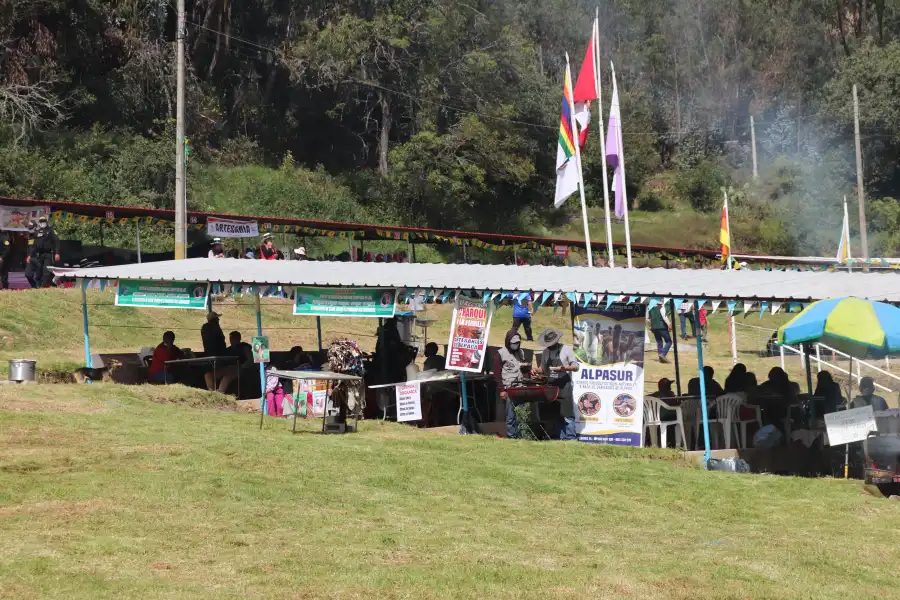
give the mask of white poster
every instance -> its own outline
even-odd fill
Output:
[[[873,409],[870,405],[865,407],[829,413],[825,415],[825,421],[828,437],[829,445],[836,446],[865,440],[871,431],[878,431]]]
[[[397,398],[397,422],[417,421],[422,419],[420,384],[419,382],[409,382],[404,384],[400,384],[395,387]]]
[[[259,234],[257,221],[242,221],[208,217],[207,220],[207,236],[212,237],[236,238],[253,237],[257,237]]]
[[[574,410],[578,439],[584,442],[636,446],[642,446],[643,417],[645,306],[641,304],[612,303],[608,308],[572,306],[574,352],[580,363],[578,371],[572,373]]]
[[[28,231],[27,225],[29,221],[37,221],[41,216],[48,217],[50,213],[50,206],[32,207],[22,207],[0,206],[0,230],[13,231]]]

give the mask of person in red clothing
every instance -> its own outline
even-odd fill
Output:
[[[263,243],[260,249],[260,257],[264,260],[278,260],[278,251],[274,246],[272,234],[268,233],[263,236]]]
[[[705,307],[701,305],[698,312],[698,321],[700,329],[701,337],[702,342],[707,342],[708,323],[707,316],[707,311]]]
[[[171,331],[167,331],[163,334],[162,343],[157,346],[153,353],[151,364],[148,374],[148,381],[155,383],[169,384],[177,382],[174,375],[166,370],[165,365],[165,361],[175,360],[182,357],[181,350],[174,344],[175,338],[175,334]]]

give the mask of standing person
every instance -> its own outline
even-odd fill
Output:
[[[0,231],[0,289],[9,289],[9,283],[8,276],[10,268],[10,263],[12,259],[13,249],[12,241],[13,239],[12,234],[6,231]]]
[[[572,347],[561,343],[562,333],[548,328],[537,338],[538,345],[543,349],[541,357],[540,367],[537,372],[546,374],[548,378],[548,384],[559,388],[559,400],[561,421],[559,439],[564,441],[577,439],[574,410],[573,387],[571,373],[579,369],[579,364]]]
[[[510,329],[505,336],[504,346],[496,351],[493,369],[494,377],[498,380],[501,400],[505,400],[506,410],[506,437],[512,439],[519,438],[520,434],[517,417],[515,410],[518,405],[507,392],[510,388],[520,387],[524,385],[525,376],[529,374],[531,367],[530,363],[526,361],[524,352],[521,348],[521,338],[516,329]]]
[[[704,305],[700,305],[697,316],[697,321],[699,325],[700,331],[701,341],[705,343],[707,339],[708,326],[707,311]]]
[[[33,239],[29,241],[30,246],[27,262],[25,275],[33,289],[43,287],[50,282],[48,280],[45,285],[45,279],[49,279],[49,267],[60,260],[59,247],[59,239],[52,227],[50,227],[46,216],[41,216],[38,220],[38,224]]]
[[[524,300],[520,297],[517,297],[513,305],[513,330],[518,331],[520,325],[523,326],[527,341],[533,341],[531,322],[531,318],[533,311],[533,303],[530,294]]]
[[[212,240],[210,249],[208,253],[208,258],[225,258],[225,254],[224,249],[221,238],[216,237]]]
[[[662,303],[658,303],[648,312],[648,316],[651,331],[657,343],[659,362],[664,363],[668,363],[666,356],[672,344],[671,336],[669,334],[669,329],[670,325],[666,316],[662,308]]]
[[[686,328],[686,321],[690,323],[691,331],[691,337],[696,337],[696,324],[693,312],[692,302],[688,301],[683,301],[680,305],[678,309],[681,332],[681,340],[687,340],[688,338]]]
[[[263,237],[263,242],[260,248],[260,257],[264,260],[277,260],[277,249],[275,249],[272,233],[266,233]]]

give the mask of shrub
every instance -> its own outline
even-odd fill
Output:
[[[693,168],[680,170],[675,178],[674,187],[683,200],[688,201],[697,211],[710,211],[719,206],[722,197],[721,188],[726,185],[726,178],[713,160],[705,160],[700,162]]]

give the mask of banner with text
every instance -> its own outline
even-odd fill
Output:
[[[396,386],[397,402],[397,422],[417,421],[422,419],[420,384],[419,382],[408,382]]]
[[[825,423],[830,447],[865,440],[870,432],[878,430],[873,408],[869,405],[859,408],[833,412],[825,415]]]
[[[579,370],[572,374],[577,433],[581,442],[641,446],[643,433],[644,345],[646,307],[641,304],[612,303],[607,309],[597,306],[588,308],[572,306],[574,349],[580,364]]]
[[[296,287],[293,315],[304,316],[376,317],[390,318],[395,315],[397,294],[395,289],[379,288],[330,288]]]
[[[212,217],[207,217],[207,236],[212,237],[234,238],[255,237],[259,236],[258,222],[254,221],[243,221],[224,219]]]
[[[119,280],[115,304],[117,306],[124,306],[158,308],[176,308],[206,310],[210,286],[208,282],[168,282],[129,280]]]
[[[456,300],[452,318],[446,364],[446,368],[452,370],[475,372],[481,372],[486,350],[492,312],[489,304],[459,296]]]
[[[50,213],[50,206],[32,207],[22,207],[0,206],[0,230],[13,231],[28,231],[28,221],[36,221],[41,217],[48,217]]]

